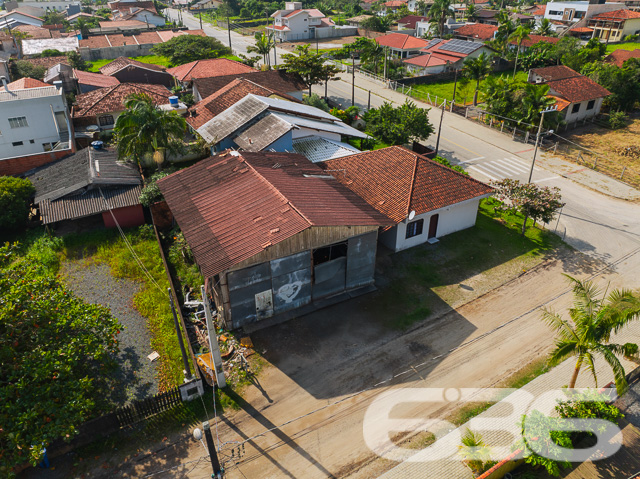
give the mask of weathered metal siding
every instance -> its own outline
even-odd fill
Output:
[[[346,273],[346,288],[350,289],[370,284],[374,282],[377,239],[377,233],[371,233],[348,239],[348,249]]]
[[[317,265],[314,268],[313,300],[341,292],[345,290],[347,261],[347,257],[342,257]]]
[[[272,260],[270,264],[272,275],[272,287],[274,294],[274,314],[280,313],[303,306],[311,302],[311,257],[309,252],[303,252],[280,259]]]

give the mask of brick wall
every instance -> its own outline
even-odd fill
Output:
[[[32,169],[49,163],[74,153],[72,149],[67,149],[65,150],[53,151],[20,157],[6,159],[0,160],[0,175],[18,175],[26,172]]]

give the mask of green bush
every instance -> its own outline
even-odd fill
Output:
[[[638,34],[629,34],[631,35],[627,35],[623,40],[623,41],[628,42],[634,42],[638,40],[639,36]]]
[[[173,168],[170,168],[154,173],[147,181],[141,192],[140,201],[143,206],[150,207],[151,205],[164,199],[160,190],[157,185],[157,181],[169,175],[176,170]]]
[[[320,109],[326,112],[331,111],[326,101],[318,95],[314,93],[310,96],[305,95],[303,99],[303,103],[310,106]]]
[[[624,111],[610,112],[609,123],[610,129],[618,129],[623,128],[626,126],[628,118]]]
[[[449,160],[445,158],[440,156],[437,156],[433,158],[433,162],[434,161],[465,175],[469,176],[469,173],[460,166],[458,165],[452,165]]]
[[[36,190],[29,180],[7,176],[2,176],[0,179],[0,230],[14,230],[23,227],[26,223],[29,216],[30,198]]]

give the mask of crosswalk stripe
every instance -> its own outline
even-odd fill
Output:
[[[478,160],[484,159],[486,157],[481,156],[479,157],[470,159],[468,160],[460,161],[456,164],[464,164],[472,162]]]
[[[477,167],[472,165],[467,168],[472,169],[482,174],[492,180],[498,180],[495,177],[482,170]]]
[[[497,160],[494,162],[499,164],[504,168],[511,171],[515,174],[518,174],[526,172],[525,170],[518,165],[514,165],[504,160]]]
[[[530,163],[527,163],[520,159],[519,158],[511,157],[511,160],[521,165],[527,169],[527,171],[529,171],[531,166]],[[534,167],[535,172],[536,171],[540,171],[541,170],[537,167]]]
[[[494,165],[492,161],[491,163],[484,163],[478,166],[488,169],[488,170],[493,172],[499,176],[501,178],[512,176],[513,174],[508,171],[502,169],[499,165]]]

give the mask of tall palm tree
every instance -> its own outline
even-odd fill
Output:
[[[373,63],[373,72],[377,74],[377,68],[380,63],[384,59],[385,51],[384,47],[375,42],[371,42],[364,46],[366,47],[361,51],[360,55],[364,63]]]
[[[477,8],[474,3],[470,2],[467,4],[466,11],[467,21],[474,21],[477,15]]]
[[[548,95],[549,90],[549,86],[544,84],[533,84],[525,83],[518,96],[519,103],[523,106],[521,109],[524,113],[520,120],[524,123],[531,125],[538,125],[540,120],[541,112],[556,104],[556,101],[554,98]],[[544,119],[544,127],[550,127],[558,123],[557,113],[546,113]]]
[[[517,45],[516,57],[514,67],[514,72],[513,76],[515,77],[517,68],[518,61],[521,45],[523,41],[529,39],[530,29],[523,25],[519,25],[515,30],[509,37],[509,40],[515,40]]]
[[[488,76],[492,69],[490,56],[482,52],[477,58],[468,59],[464,62],[462,71],[463,75],[472,80],[476,80],[476,85],[473,102],[474,106],[477,106],[478,94],[481,81]]]
[[[573,306],[569,310],[570,321],[564,319],[558,314],[545,309],[542,318],[557,334],[554,348],[549,357],[549,365],[555,365],[570,357],[577,357],[576,364],[568,388],[574,388],[578,375],[584,364],[591,372],[597,385],[597,378],[594,360],[596,355],[602,357],[612,369],[618,394],[623,394],[628,387],[624,369],[618,357],[630,349],[631,343],[623,345],[609,342],[612,334],[617,332],[631,321],[640,318],[640,300],[628,290],[615,290],[599,299],[600,291],[589,281],[581,281],[566,275],[572,286],[574,298]]]
[[[505,16],[504,21],[499,21],[499,26],[495,36],[495,41],[497,45],[500,49],[503,54],[505,54],[508,43],[509,38],[516,29],[516,25]]]
[[[255,46],[251,46],[247,47],[247,53],[256,53],[263,56],[263,65],[270,65],[270,53],[274,46],[275,41],[274,40],[273,33],[269,34],[262,32],[260,35],[256,35],[255,40]]]
[[[549,19],[544,18],[541,22],[536,31],[537,34],[545,36],[550,36],[554,35],[554,30],[551,23]]]
[[[437,26],[439,36],[442,37],[444,34],[444,26],[446,21],[451,15],[451,0],[434,0],[434,1],[429,11],[429,15],[431,18],[431,22]]]
[[[130,158],[140,165],[145,155],[161,152],[165,155],[179,152],[183,146],[183,136],[186,130],[186,121],[176,111],[163,111],[156,106],[152,97],[145,93],[135,93],[128,96],[124,103],[126,110],[118,116],[114,129],[117,140],[117,150],[119,158]]]

